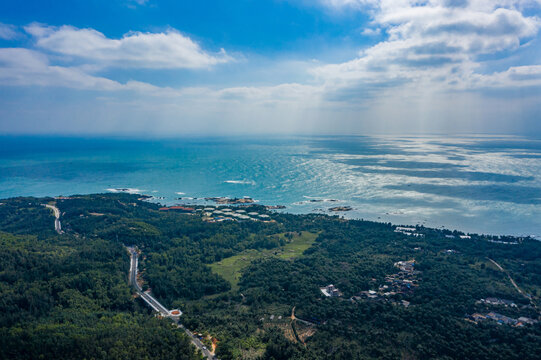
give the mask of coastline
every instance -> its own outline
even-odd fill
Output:
[[[329,199],[320,201],[328,204],[328,209],[317,208],[310,211],[292,211],[291,206],[280,204],[270,204],[264,203],[259,200],[246,196],[242,198],[231,198],[226,196],[208,197],[183,197],[183,199],[190,199],[190,202],[182,202],[177,198],[169,199],[163,196],[150,195],[137,188],[122,187],[120,188],[107,188],[107,192],[53,196],[52,198],[59,200],[68,199],[79,196],[89,196],[103,194],[117,194],[121,193],[139,196],[138,200],[152,203],[164,207],[201,207],[201,209],[213,205],[218,211],[220,207],[231,208],[239,208],[248,207],[253,205],[262,207],[271,212],[299,215],[313,214],[329,216],[336,216],[345,220],[353,220],[366,221],[384,224],[389,224],[398,229],[404,228],[417,229],[429,229],[439,231],[450,232],[457,235],[455,239],[464,239],[471,235],[485,237],[487,241],[495,244],[511,245],[515,245],[514,241],[510,244],[509,241],[501,240],[507,238],[521,239],[529,239],[541,241],[541,235],[531,234],[493,233],[468,231],[462,228],[452,228],[444,225],[432,226],[428,226],[424,224],[403,223],[384,221],[379,217],[375,219],[355,216],[355,209],[348,206],[335,206],[337,202],[342,202],[342,200]],[[411,235],[415,236],[415,232],[402,232],[407,235]],[[237,200],[250,200],[246,202],[237,202]],[[15,198],[17,197],[11,197],[5,199]],[[0,207],[2,203],[0,198]]]

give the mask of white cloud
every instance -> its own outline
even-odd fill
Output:
[[[506,52],[512,52],[520,48],[524,42],[536,37],[541,25],[541,20],[535,16],[525,15],[521,9],[539,3],[539,1],[515,0],[384,0],[380,1],[370,0],[330,0],[323,2],[329,6],[340,7],[354,5],[370,11],[373,24],[385,30],[388,35],[388,39],[360,52],[357,58],[344,63],[322,66],[311,70],[315,75],[328,82],[347,86],[348,82],[356,86],[361,82],[367,83],[412,82],[422,83],[426,86],[430,83],[435,87],[468,88],[476,86],[476,81],[480,78],[475,74],[482,62],[479,57]],[[507,79],[495,74],[494,81]]]
[[[207,68],[233,60],[223,49],[218,53],[212,54],[203,50],[200,45],[184,35],[173,29],[158,33],[129,32],[119,39],[110,39],[103,34],[93,29],[81,29],[70,26],[54,27],[45,26],[40,24],[31,24],[24,29],[33,36],[36,42],[36,46],[44,50],[76,58],[83,61],[92,62],[105,66],[162,69],[190,69]]]
[[[18,35],[15,26],[7,24],[0,23],[0,39],[9,40],[15,39]]]
[[[454,7],[462,7],[467,5],[485,9],[503,6],[515,6],[521,8],[529,7],[534,5],[541,4],[541,0],[426,0],[422,1],[410,0],[319,0],[319,2],[325,6],[337,8],[349,7],[366,8],[396,8],[408,6],[423,6],[428,4],[435,5],[440,5]]]
[[[364,30],[363,28],[362,34],[368,36],[376,36],[381,34],[381,29],[379,28],[365,28]]]
[[[493,73],[488,75],[478,74],[473,75],[473,81],[477,87],[494,90],[505,89],[515,87],[530,87],[541,86],[541,65],[532,65],[528,66],[519,66],[511,67],[505,71]]]
[[[152,2],[149,0],[125,0],[125,4],[128,8],[135,9],[140,6],[145,6],[150,4]]]
[[[77,68],[63,67],[50,65],[46,56],[36,51],[20,48],[0,48],[0,84],[5,85],[30,86],[34,85],[41,86],[56,86],[80,89],[105,90],[118,90],[122,88],[122,85],[116,82],[105,78],[89,75]]]

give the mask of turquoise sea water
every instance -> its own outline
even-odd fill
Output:
[[[128,188],[160,198],[160,202],[168,204],[201,202],[193,199],[214,196],[251,197],[263,204],[288,206],[285,211],[296,213],[328,212],[328,208],[340,205],[352,206],[354,210],[339,215],[402,224],[417,224],[486,233],[541,236],[541,140],[521,137],[471,136],[464,137],[424,136],[420,137],[298,137],[257,139],[249,138],[206,138],[147,140],[47,137],[0,137],[0,198],[28,195],[47,196],[104,192],[117,188]]]

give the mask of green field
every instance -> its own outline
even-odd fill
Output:
[[[295,234],[291,240],[286,239],[284,234],[278,234],[282,239],[289,241],[283,246],[269,250],[256,250],[252,249],[246,250],[239,254],[222,260],[210,265],[213,272],[221,276],[232,284],[232,290],[236,290],[241,276],[242,269],[249,265],[253,260],[269,257],[277,257],[283,259],[290,259],[301,256],[303,252],[309,248],[315,241],[318,235],[310,232],[302,232],[301,235]]]

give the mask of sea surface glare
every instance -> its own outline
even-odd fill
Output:
[[[334,214],[351,218],[361,218],[397,224],[420,224],[478,233],[541,236],[541,140],[514,136],[482,136],[452,137],[434,136],[412,137],[294,137],[266,139],[250,138],[203,138],[156,140],[141,140],[53,137],[6,137],[0,137],[0,197],[29,196],[50,196],[106,192],[121,188],[154,196],[163,204],[203,203],[203,197],[251,197],[266,205],[285,205],[288,212],[297,213],[314,212],[329,213],[328,209],[335,206],[352,206],[353,211]]]

